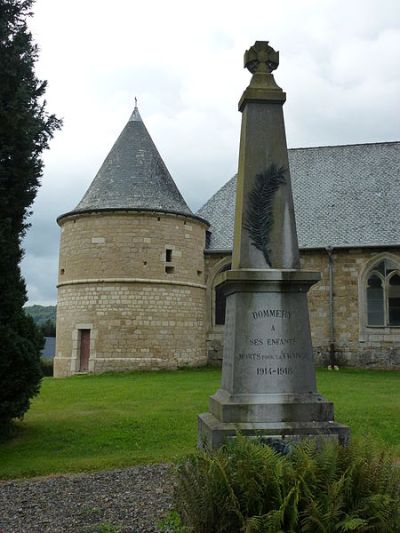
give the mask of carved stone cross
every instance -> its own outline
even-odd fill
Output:
[[[254,45],[247,50],[244,55],[244,66],[253,74],[262,72],[269,73],[278,68],[279,62],[279,52],[275,51],[268,43],[268,41],[256,41]]]

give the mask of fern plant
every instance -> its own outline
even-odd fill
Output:
[[[293,447],[288,455],[283,455],[257,441],[247,439],[239,435],[235,441],[214,452],[200,451],[190,456],[177,467],[177,482],[175,492],[175,508],[180,519],[175,530],[188,533],[336,533],[355,532],[398,533],[400,529],[400,469],[394,465],[390,454],[377,449],[369,442],[359,444],[353,443],[346,448],[331,442],[319,447],[314,441],[305,441]]]

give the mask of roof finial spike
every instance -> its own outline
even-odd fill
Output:
[[[130,118],[129,121],[137,122],[141,122],[142,120],[140,114],[138,110],[137,103],[137,98],[135,95],[135,106]]]

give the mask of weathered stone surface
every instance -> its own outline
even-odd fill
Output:
[[[205,337],[205,296],[203,252],[205,225],[199,221],[183,216],[155,213],[110,212],[106,213],[79,214],[61,219],[62,228],[58,292],[56,356],[54,360],[54,376],[66,376],[79,371],[79,329],[90,329],[90,348],[89,371],[96,372],[138,370],[152,370],[185,366],[198,366],[206,364]],[[171,250],[171,261],[166,262],[166,249]],[[170,273],[165,270],[172,267]]]
[[[319,279],[319,274],[294,271],[266,270],[262,271],[237,271],[233,270],[220,274],[224,280],[221,285],[226,292],[227,299],[225,335],[226,342],[224,354],[222,388],[232,395],[293,394],[314,393],[316,389],[311,341],[309,330],[307,302],[307,291],[310,285]]]
[[[233,268],[281,268],[290,269],[299,267],[299,257],[286,142],[282,109],[280,105],[269,105],[258,103],[249,103],[243,112],[238,175],[233,256]],[[253,220],[252,211],[259,212],[268,201],[266,226],[270,221],[270,227],[262,240],[261,247],[256,242],[249,228],[251,224],[255,225],[254,231],[258,232],[263,223],[259,217]],[[274,174],[273,167],[277,170]]]
[[[271,72],[277,66],[278,56],[268,43],[258,41],[245,55],[245,64],[254,75],[241,100],[239,109],[243,112],[237,188],[232,270],[220,274],[220,286],[226,297],[223,367],[221,389],[210,399],[209,412],[199,416],[199,444],[215,448],[239,431],[248,436],[260,435],[296,439],[308,436],[319,437],[323,435],[346,443],[349,433],[348,429],[333,422],[333,405],[322,398],[317,392],[306,292],[320,279],[319,273],[299,271],[299,253],[295,222],[282,108],[284,97],[278,98],[281,89],[275,85]]]
[[[216,417],[209,413],[199,415],[198,424],[199,439],[198,444],[200,447],[205,446],[212,448],[218,448],[225,442],[230,439],[236,437],[238,431],[245,436],[250,437],[268,437],[292,442],[307,438],[326,439],[331,439],[346,444],[349,437],[349,427],[331,421],[327,422],[306,422],[302,421],[296,422],[277,422],[271,423],[267,422],[249,423],[227,423],[219,421]]]
[[[272,437],[283,436],[287,439],[326,435],[346,444],[349,434],[347,427],[333,423],[334,415],[333,404],[327,401],[317,392],[313,353],[308,318],[307,291],[320,277],[318,273],[295,270],[234,270],[222,273],[220,277],[227,296],[223,369],[221,388],[209,400],[209,412],[199,416],[199,440],[204,439],[209,447],[219,446],[238,431],[247,435],[260,435]]]

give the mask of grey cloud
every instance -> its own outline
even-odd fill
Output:
[[[54,305],[56,300],[56,288],[58,261],[57,254],[50,257],[38,257],[31,254],[27,253],[23,260],[21,265],[27,284],[29,304]]]

